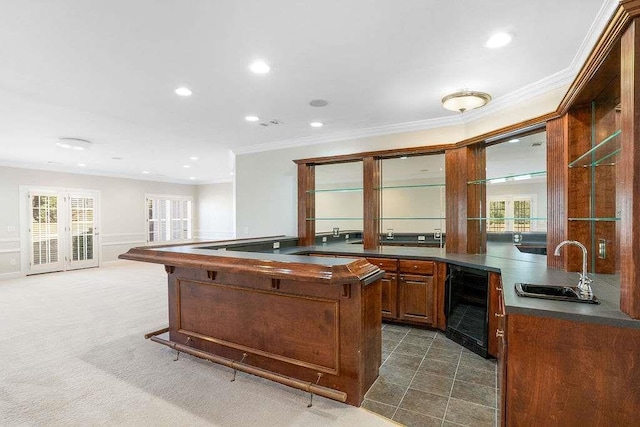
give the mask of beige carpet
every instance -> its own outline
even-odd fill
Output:
[[[313,408],[307,408],[308,394],[240,372],[235,383],[230,382],[232,374],[229,369],[186,355],[173,362],[175,352],[164,346],[145,340],[142,334],[167,326],[166,275],[162,266],[128,262],[123,262],[102,268],[50,274],[0,281],[0,425],[53,425],[76,426],[99,425],[148,425],[287,426],[384,426],[395,424],[368,411],[315,396]]]

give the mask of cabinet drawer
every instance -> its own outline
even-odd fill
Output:
[[[388,272],[397,272],[397,259],[377,258],[367,258],[368,262],[379,267],[384,270]]]
[[[432,261],[406,260],[399,260],[399,268],[400,272],[404,273],[408,273],[429,275],[433,275],[435,267],[435,263]]]

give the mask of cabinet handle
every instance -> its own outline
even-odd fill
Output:
[[[506,317],[505,316],[505,315],[501,313],[494,313],[495,315],[495,317],[500,318]]]
[[[502,291],[502,287],[498,286],[497,288],[496,286],[496,291],[501,293]]]
[[[499,329],[497,330],[496,331],[496,337],[498,337],[499,338],[504,337],[504,330]]]

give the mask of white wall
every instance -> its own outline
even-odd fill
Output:
[[[197,204],[198,228],[194,234],[194,237],[202,239],[231,239],[235,237],[235,227],[234,222],[235,218],[234,205],[233,182],[202,185],[197,186]]]
[[[453,143],[519,122],[537,117],[555,110],[567,88],[563,87],[533,98],[467,124],[433,129],[319,144],[256,153],[236,155],[236,222],[237,238],[272,235],[276,234],[297,235],[297,169],[292,160],[405,147],[424,146]]]
[[[132,247],[146,244],[145,193],[168,194],[190,196],[197,202],[197,186],[139,180],[75,174],[18,168],[0,167],[0,277],[20,272],[22,249],[26,249],[21,242],[22,231],[20,225],[26,226],[29,218],[20,218],[20,186],[26,186],[96,190],[100,191],[100,261],[105,262],[116,260],[118,255]],[[193,229],[198,229],[197,209],[194,208]],[[17,261],[12,265],[11,260]]]

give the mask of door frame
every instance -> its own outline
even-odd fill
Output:
[[[32,273],[30,264],[31,260],[30,227],[30,220],[31,208],[28,194],[40,191],[49,193],[56,192],[59,196],[68,198],[70,194],[76,193],[85,194],[95,194],[94,222],[95,226],[94,231],[94,257],[96,261],[95,267],[100,267],[101,243],[100,233],[101,227],[101,190],[91,189],[39,186],[41,185],[19,185],[19,192],[20,200],[19,207],[20,219],[19,223],[20,229],[20,261],[21,273],[25,275],[42,273],[36,271]],[[90,268],[80,266],[75,268],[71,268],[71,264],[68,259],[70,255],[70,231],[66,229],[70,223],[70,206],[67,201],[58,205],[59,213],[59,219],[64,218],[65,223],[62,225],[66,228],[61,234],[60,243],[60,254],[66,257],[62,264],[62,269],[57,271],[66,271],[81,268]]]

